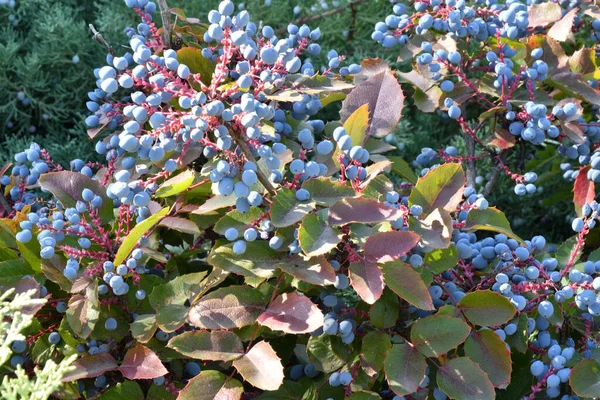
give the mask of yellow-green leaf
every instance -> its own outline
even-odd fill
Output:
[[[127,257],[136,245],[139,239],[143,236],[167,214],[170,208],[166,207],[162,209],[162,210],[136,225],[130,232],[121,245],[115,257],[114,264],[117,265],[121,264]]]

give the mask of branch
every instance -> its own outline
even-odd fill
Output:
[[[264,173],[263,173],[258,164],[246,142],[241,136],[240,132],[234,132],[232,136],[235,142],[241,149],[248,161],[253,162],[257,167],[257,171],[256,171],[258,179],[269,193],[274,196],[276,193],[275,189]]]
[[[93,39],[94,39],[100,42],[107,50],[112,56],[116,56],[114,50],[110,44],[105,40],[101,33],[98,32],[95,28],[93,24],[88,25],[93,34]]]
[[[171,13],[170,9],[167,4],[166,0],[157,0],[160,11],[163,27],[163,37],[164,45],[166,49],[170,49],[172,44],[171,41],[171,25],[170,21]]]
[[[484,188],[482,192],[483,195],[486,199],[490,195],[496,183],[500,173],[504,171],[504,167],[503,162],[507,151],[503,151],[499,156],[493,159],[493,168],[489,179]]]
[[[291,23],[298,26],[304,24],[315,21],[334,15],[344,12],[350,9],[353,10],[355,6],[368,2],[370,0],[353,0],[348,4],[328,11],[323,13],[299,18]],[[279,31],[284,31],[287,29],[283,28]]]

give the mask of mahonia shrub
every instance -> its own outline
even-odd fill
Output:
[[[369,58],[360,65],[347,63],[334,49],[326,53],[326,64],[318,66],[320,30],[290,24],[285,33],[250,21],[249,14],[225,0],[204,19],[188,17],[145,0],[125,0],[142,22],[127,31],[130,43],[107,57],[107,64],[95,70],[96,88],[89,93],[87,125],[103,164],[74,159],[67,168],[54,162],[49,153],[34,143],[2,169],[0,282],[5,289],[28,282],[48,301],[36,313],[25,339],[12,342],[15,353],[6,373],[78,355],[55,398],[300,399],[395,399],[592,398],[600,396],[598,338],[600,252],[592,248],[599,205],[594,201],[599,172],[597,107],[600,103],[594,48],[600,10],[591,3],[489,3],[448,0],[393,5],[392,14],[376,25],[371,39],[387,48],[397,48],[400,60],[413,61],[410,72],[394,71],[383,61]],[[574,237],[555,247],[541,235],[517,237],[504,214],[485,200],[502,174],[514,181],[514,197],[536,193],[537,173],[523,170],[523,160],[549,148],[564,160],[564,178],[573,181]],[[395,148],[383,139],[398,126],[407,100],[412,112],[438,113],[464,137],[465,154],[452,147],[424,150],[415,161],[424,168],[416,175],[408,162],[386,154]],[[475,191],[477,171],[483,161],[494,165],[482,193]],[[340,121],[319,120],[321,109],[341,101]],[[166,25],[160,28],[154,22],[160,13]]]

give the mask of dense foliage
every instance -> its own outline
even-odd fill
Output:
[[[1,170],[0,223],[0,284],[19,293],[32,288],[46,301],[28,312],[35,317],[23,331],[25,338],[10,339],[13,355],[2,369],[22,379],[24,371],[77,356],[70,371],[61,369],[63,386],[53,394],[58,398],[299,399],[392,399],[599,398],[600,251],[593,250],[599,206],[595,199],[595,182],[600,181],[600,131],[596,115],[600,101],[594,45],[600,25],[600,9],[591,3],[489,4],[450,0],[390,5],[392,14],[374,25],[373,42],[398,53],[401,70],[378,58],[352,64],[336,51],[320,49],[320,29],[290,24],[284,32],[251,21],[249,13],[224,0],[204,18],[189,17],[179,8],[160,10],[148,0],[125,0],[141,22],[127,31],[128,46],[109,46],[105,65],[94,70],[96,88],[88,93],[86,125],[102,163],[73,159],[67,167],[53,161],[50,153],[34,142]],[[572,238],[557,246],[533,231],[524,239],[514,233],[504,213],[488,203],[501,175],[511,179],[513,196],[526,201],[540,191],[542,178],[530,169],[536,160],[558,160],[552,171],[572,186]],[[460,145],[424,148],[412,163],[387,154],[395,149],[388,138],[407,112],[433,114],[460,132]],[[327,105],[339,104],[339,119],[325,121]],[[480,168],[490,168],[485,179]]]

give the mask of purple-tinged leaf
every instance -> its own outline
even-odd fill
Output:
[[[294,292],[290,293],[284,293],[277,297],[258,318],[257,320],[261,325],[266,326],[272,330],[295,334],[308,333],[313,332],[322,326],[324,316],[318,307],[307,297]]]
[[[341,121],[344,122],[358,109],[365,104],[369,104],[369,129],[367,133],[368,136],[381,137],[385,136],[396,129],[401,116],[404,104],[404,95],[400,86],[395,77],[390,70],[385,70],[374,75],[365,81],[356,86],[343,102],[340,113]]]
[[[370,262],[383,263],[391,262],[397,260],[411,250],[419,241],[419,235],[413,232],[405,231],[391,231],[379,233],[368,238],[364,246],[364,253],[366,261]]]
[[[589,165],[582,168],[579,172],[575,180],[573,191],[573,200],[575,208],[576,213],[580,216],[582,215],[582,210],[584,205],[589,203],[594,200],[595,196],[595,183],[587,178],[587,173],[590,168]]]
[[[131,380],[140,379],[153,379],[167,374],[169,371],[165,368],[160,359],[152,350],[140,344],[128,350],[121,365],[118,369],[126,378]]]
[[[239,328],[253,324],[265,309],[266,301],[263,295],[259,290],[246,286],[230,286],[225,288],[221,288],[214,291],[203,297],[191,307],[189,314],[189,320],[192,325],[204,329],[230,329]]]
[[[466,357],[460,357],[449,360],[438,369],[437,378],[437,382],[441,390],[451,398],[465,400],[492,400],[496,398],[496,394],[493,386],[485,372],[475,363]]]
[[[386,221],[393,221],[405,216],[405,212],[399,209],[385,205],[379,201],[362,198],[352,198],[338,201],[329,209],[329,224],[333,226],[345,225],[351,223],[358,223],[373,224]]]
[[[113,356],[107,353],[101,353],[93,355],[85,355],[75,361],[71,366],[75,368],[63,375],[62,382],[72,382],[80,379],[84,379],[96,377],[110,371],[117,369],[118,365]]]
[[[61,171],[42,174],[39,179],[40,186],[50,192],[62,203],[64,207],[75,207],[77,201],[84,201],[82,195],[83,189],[89,189],[96,195],[102,197],[102,204],[99,211],[100,216],[104,222],[108,222],[114,218],[113,209],[113,200],[108,198],[106,194],[106,189],[96,180],[94,180],[83,174],[77,172],[67,171]]]
[[[352,286],[363,301],[369,304],[373,304],[381,297],[384,288],[383,275],[378,265],[374,262],[370,262],[362,261],[363,262],[351,263],[349,269],[350,279]]]

